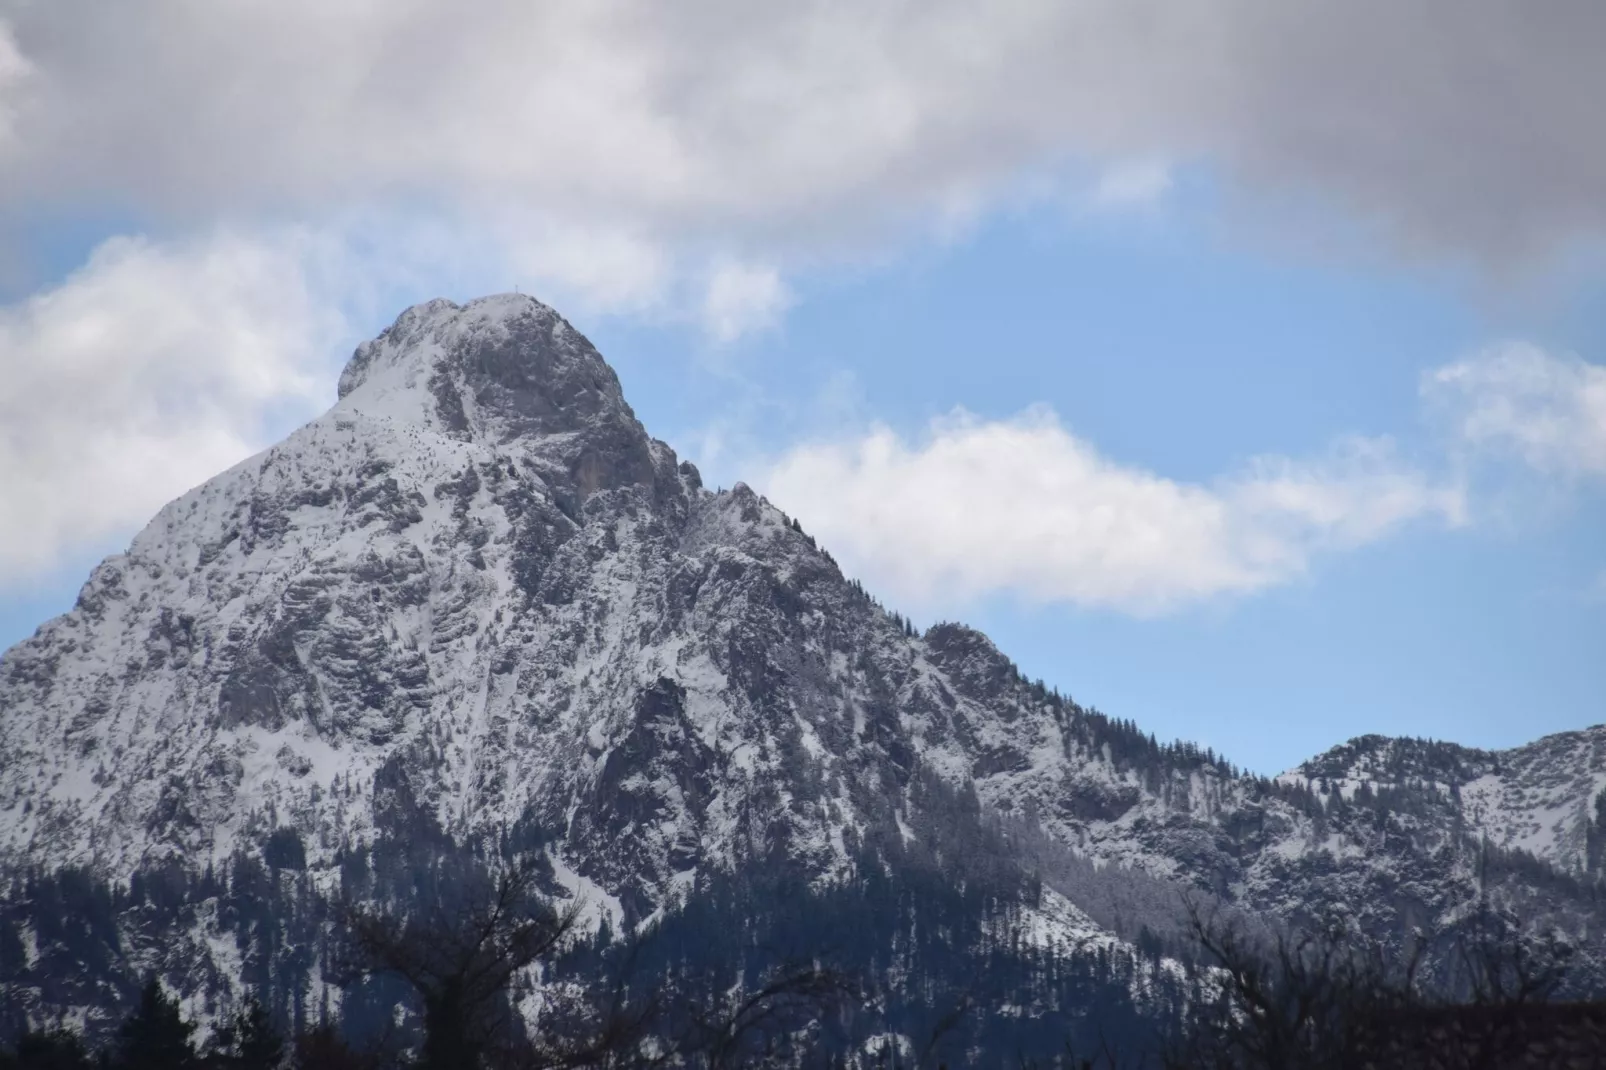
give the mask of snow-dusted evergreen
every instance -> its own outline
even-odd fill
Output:
[[[411,309],[349,361],[330,412],[164,508],[127,551],[96,567],[74,607],[0,659],[0,874],[75,869],[107,883],[175,864],[191,872],[288,849],[313,891],[334,892],[346,860],[386,829],[409,828],[463,842],[539,827],[555,876],[616,930],[669,909],[714,875],[777,867],[821,888],[849,873],[869,846],[913,842],[935,819],[931,800],[981,814],[1049,886],[1018,921],[1041,942],[1134,938],[1096,861],[1140,871],[1125,888],[1187,887],[1296,921],[1335,908],[1382,935],[1450,921],[1490,894],[1590,939],[1600,920],[1591,883],[1603,864],[1596,808],[1606,781],[1606,728],[1588,729],[1497,754],[1411,740],[1357,739],[1272,781],[1239,774],[1216,755],[1153,738],[1027,681],[984,635],[954,624],[917,632],[866,594],[797,523],[744,485],[716,493],[636,420],[614,374],[590,343],[551,309],[524,295],[499,295],[463,305],[438,300]],[[226,993],[241,969],[199,914],[190,940]]]

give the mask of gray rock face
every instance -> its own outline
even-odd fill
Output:
[[[632,485],[651,486],[658,477],[648,437],[624,399],[617,376],[591,344],[552,310],[531,298],[505,294],[460,308],[440,299],[408,310],[377,339],[360,346],[339,379],[339,395],[400,395],[401,407],[422,402],[421,425],[457,439],[502,448],[514,443],[535,446],[564,473],[581,499],[598,490]],[[420,380],[428,397],[417,394]]]
[[[917,772],[972,788],[984,807],[1030,822],[1070,849],[1288,916],[1341,907],[1382,932],[1455,915],[1480,888],[1466,845],[1480,841],[1533,853],[1545,874],[1582,876],[1591,865],[1593,801],[1606,786],[1606,729],[1572,733],[1499,755],[1395,740],[1360,739],[1270,782],[1240,776],[1192,747],[1167,747],[1031,683],[980,633],[952,624],[912,636],[782,512],[743,485],[717,495],[636,421],[609,366],[555,311],[526,296],[503,295],[460,306],[440,300],[413,308],[351,358],[331,412],[164,508],[127,551],[96,568],[73,609],[0,657],[0,869],[77,864],[112,879],[163,859],[196,868],[295,832],[310,881],[331,888],[338,854],[398,822],[465,839],[532,821],[550,831],[559,870],[625,921],[659,909],[700,870],[763,864],[830,881],[871,833],[899,836]],[[1573,927],[1600,926],[1574,898],[1517,881],[1509,894]]]

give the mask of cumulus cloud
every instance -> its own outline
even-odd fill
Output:
[[[294,418],[326,404],[331,363],[346,326],[325,300],[313,294],[321,250],[307,236],[288,232],[273,242],[220,233],[190,243],[166,247],[119,238],[100,246],[85,266],[55,288],[0,311],[0,483],[6,503],[0,514],[0,586],[20,583],[57,565],[61,556],[142,524],[164,502],[260,448],[275,413]]]
[[[1474,448],[1510,452],[1540,472],[1566,476],[1606,476],[1606,369],[1570,354],[1556,355],[1530,343],[1512,342],[1428,372],[1423,381],[1423,393],[1448,419],[1458,439]]]
[[[1250,185],[1303,190],[1343,203],[1410,245],[1506,263],[1606,227],[1606,142],[1594,135],[1596,102],[1606,97],[1598,44],[1606,35],[1606,7],[1593,0],[1515,6],[1505,0],[1318,0],[1293,6],[1238,0],[1199,5],[1153,0],[1034,0],[757,4],[700,0],[669,6],[636,0],[567,5],[495,0],[469,5],[314,2],[107,5],[94,0],[0,1],[28,93],[9,95],[16,137],[0,159],[0,199],[15,213],[38,200],[91,199],[193,222],[249,211],[324,211],[331,202],[381,200],[457,206],[522,202],[576,226],[606,222],[668,247],[786,248],[858,241],[986,197],[1022,174],[1072,162],[1113,167],[1112,194],[1154,189],[1157,173],[1119,172],[1128,159],[1201,160]]]
[[[911,444],[884,427],[851,440],[804,445],[777,460],[763,483],[770,497],[822,538],[848,565],[904,601],[949,604],[1001,592],[1038,602],[1062,602],[1141,615],[1162,613],[1207,600],[1258,591],[1302,576],[1318,554],[1370,544],[1413,520],[1462,521],[1461,494],[1402,463],[1387,441],[1354,439],[1337,444],[1331,455],[1312,462],[1262,457],[1241,472],[1206,485],[1183,483],[1112,461],[1063,427],[1049,410],[1035,409],[1008,421],[982,421],[961,412],[934,424],[925,440]]]

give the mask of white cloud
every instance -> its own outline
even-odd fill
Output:
[[[322,249],[304,235],[290,231],[268,241],[223,233],[184,245],[160,247],[135,239],[117,238],[99,247],[86,265],[57,287],[0,311],[0,489],[0,587],[50,570],[64,556],[142,524],[162,503],[261,447],[274,413],[294,418],[326,404],[331,363],[346,329],[338,314],[316,290]]]
[[[1606,476],[1606,368],[1570,355],[1556,355],[1529,343],[1513,342],[1487,350],[1467,359],[1438,368],[1425,375],[1422,388],[1429,401],[1447,415],[1459,440],[1476,448],[1510,451],[1540,472],[1570,476]]]
[[[855,439],[794,448],[772,466],[763,484],[772,501],[795,514],[856,572],[869,577],[902,601],[945,605],[1004,591],[1031,601],[1072,603],[1142,615],[1161,613],[1209,599],[1258,591],[1299,577],[1319,553],[1354,548],[1384,537],[1408,522],[1429,518],[1458,524],[1464,516],[1461,495],[1401,463],[1385,440],[1347,440],[1318,462],[1261,458],[1243,472],[1208,485],[1185,484],[1111,461],[1061,426],[1051,412],[1037,408],[1012,420],[985,422],[960,412],[933,425],[925,441],[911,445],[883,427]]]
[[[714,266],[706,284],[702,313],[704,329],[716,341],[729,343],[744,335],[773,326],[793,299],[774,267],[723,261]]]

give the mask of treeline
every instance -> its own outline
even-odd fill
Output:
[[[848,977],[811,964],[770,968],[752,987],[711,991],[671,985],[661,976],[648,978],[634,967],[647,936],[618,941],[578,932],[579,903],[560,909],[541,893],[542,866],[519,858],[494,874],[482,871],[424,875],[411,902],[376,905],[343,901],[331,905],[336,945],[325,961],[336,984],[349,991],[378,985],[393,994],[388,1029],[353,1036],[354,1021],[337,1012],[291,1034],[254,995],[199,1043],[197,1023],[186,1018],[180,1001],[153,973],[111,1038],[98,1048],[67,1026],[23,1029],[0,1053],[4,1070],[282,1070],[387,1070],[524,1070],[528,1068],[665,1066],[708,1068],[772,1064],[797,1032],[858,993]],[[519,1005],[533,996],[541,1002],[532,1024]],[[583,962],[601,972],[579,984],[575,967]]]
[[[302,1031],[318,1020],[321,1008],[308,1002],[328,948],[331,903],[304,868],[268,867],[260,857],[241,851],[223,865],[192,872],[173,865],[135,871],[126,884],[111,884],[76,868],[20,873],[0,893],[0,1042],[20,1031],[28,1019],[48,1018],[74,1008],[86,1037],[98,1046],[137,998],[149,973],[159,974],[209,1017],[226,1010],[222,1003],[233,983],[250,992],[288,1033]]]
[[[315,1030],[289,1044],[259,1003],[254,1000],[214,1032],[206,1044],[196,1044],[197,1024],[184,1018],[178,1000],[166,992],[154,975],[145,984],[135,1007],[122,1022],[112,1043],[93,1055],[81,1036],[65,1026],[23,1031],[9,1048],[0,1048],[0,1070],[278,1070],[288,1064],[306,1070],[338,1070],[359,1065],[361,1061],[328,1030]]]
[[[254,998],[218,1025],[203,1044],[175,998],[152,976],[108,1044],[95,1054],[69,1029],[26,1031],[0,1057],[4,1070],[522,1070],[526,1068],[870,1068],[1016,1065],[1071,1070],[1339,1070],[1367,1066],[1477,1067],[1519,1065],[1590,1065],[1606,1032],[1606,1003],[1550,1004],[1561,988],[1572,952],[1558,940],[1525,937],[1515,919],[1483,905],[1458,935],[1449,977],[1425,972],[1426,939],[1398,953],[1341,928],[1276,933],[1192,898],[1185,905],[1199,969],[1174,1017],[1153,1015],[1168,969],[1148,974],[1113,970],[1108,948],[1066,956],[1023,948],[1018,928],[989,926],[987,874],[975,871],[945,897],[950,911],[923,915],[935,928],[960,927],[959,939],[915,935],[866,962],[843,936],[874,929],[935,893],[919,883],[865,881],[838,898],[774,886],[758,901],[732,880],[652,932],[616,939],[578,936],[575,907],[559,908],[539,894],[539,867],[519,863],[440,898],[428,912],[341,905],[342,943],[335,968],[344,984],[385,977],[399,984],[415,1031],[357,1043],[332,1020],[287,1037]],[[796,941],[760,952],[751,938],[759,932]],[[517,1007],[537,992],[543,1004],[531,1024]],[[520,979],[533,966],[542,974],[538,990]],[[925,1001],[896,999],[914,991],[943,997]],[[735,925],[735,906],[760,913]],[[579,973],[606,983],[576,986]]]
[[[609,915],[592,931],[555,877],[541,829],[527,824],[467,845],[414,821],[338,855],[331,870],[312,872],[295,834],[282,831],[225,865],[193,873],[174,867],[140,871],[116,887],[71,870],[20,875],[0,896],[0,1045],[20,1067],[263,1066],[391,1068],[645,1067],[1069,1065],[1118,1053],[1126,1066],[1158,1066],[1182,1049],[1212,1065],[1256,1067],[1229,1033],[1259,998],[1284,1009],[1263,1020],[1311,1037],[1317,1020],[1363,1021],[1357,1014],[1433,1011],[1478,998],[1474,982],[1443,973],[1466,929],[1419,948],[1368,944],[1355,931],[1318,948],[1198,893],[1119,867],[1095,865],[1047,838],[1029,822],[985,814],[973,790],[916,770],[903,812],[843,833],[851,864],[825,884],[780,853],[726,871],[702,870],[678,900],[641,927]],[[1530,856],[1485,849],[1478,860],[1490,884],[1541,887]],[[1120,941],[1066,924],[1061,896]],[[1405,988],[1399,970],[1376,965],[1407,950],[1416,956]],[[77,1033],[48,1028],[66,1012]],[[1577,993],[1600,990],[1587,975]]]
[[[792,1065],[907,1066],[922,1057],[967,1066],[980,1052],[1051,1059],[1069,1042],[1091,1048],[1107,1037],[1144,1046],[1175,1025],[1197,992],[1197,981],[1163,964],[1159,953],[1103,940],[1082,947],[1044,918],[1042,881],[1021,863],[1002,828],[983,815],[975,793],[917,773],[904,818],[844,834],[853,859],[847,871],[823,886],[782,855],[728,871],[705,870],[652,924],[622,931],[613,917],[588,934],[574,926],[538,829],[523,827],[470,846],[410,829],[340,854],[334,872],[311,873],[289,837],[280,835],[264,858],[246,854],[197,875],[173,868],[141,872],[125,886],[108,886],[75,871],[21,876],[0,903],[0,1044],[13,1037],[20,1058],[63,1037],[23,1032],[65,1010],[81,1024],[82,1044],[110,1063],[123,1057],[121,1026],[146,1003],[152,973],[195,1017],[228,1023],[246,994],[296,1065],[348,1065],[310,1060],[367,1059],[363,1065],[559,1066],[625,1065],[645,1051],[673,1052],[680,1066]],[[212,1061],[241,1057],[215,1035],[184,1057]],[[512,873],[520,876],[512,900],[497,891]],[[488,934],[489,944],[463,943],[462,932]],[[241,1021],[232,1036],[267,1035]],[[458,1061],[431,1063],[438,1046]]]

